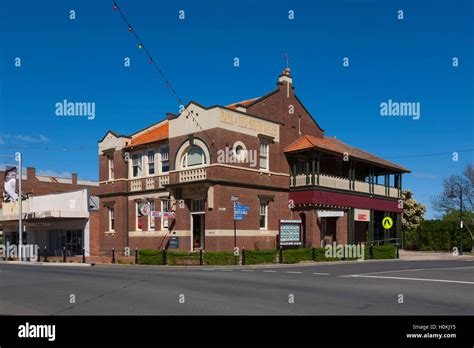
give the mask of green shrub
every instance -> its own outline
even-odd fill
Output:
[[[248,265],[253,264],[276,263],[277,261],[277,250],[245,250],[245,264]]]
[[[394,259],[396,256],[396,247],[393,245],[381,245],[379,246],[373,246],[372,249],[372,258],[375,259]]]
[[[152,265],[163,265],[163,252],[160,250],[149,249],[145,249],[143,250],[139,250],[138,257],[138,262],[139,264]]]
[[[199,265],[200,263],[200,253],[198,252],[167,252],[166,254],[167,264],[170,265]]]
[[[303,261],[308,261],[312,260],[313,249],[311,248],[305,248],[303,249],[293,249],[283,250],[282,255],[283,253],[283,263],[287,263],[288,264],[293,263],[297,263]]]
[[[205,252],[203,255],[204,263],[207,265],[234,265],[235,261],[235,257],[236,258],[232,252]]]
[[[451,251],[455,247],[460,247],[460,232],[459,221],[431,220],[424,220],[416,231],[405,231],[404,236],[404,248],[408,250],[439,251]],[[470,251],[472,244],[472,240],[469,233],[465,228],[463,241],[464,251]]]
[[[338,258],[326,257],[325,252],[326,254],[326,248],[322,247],[318,247],[320,248],[315,248],[315,251],[316,261],[320,262],[323,261],[340,261],[340,259]]]

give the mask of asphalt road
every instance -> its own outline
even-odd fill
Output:
[[[141,266],[98,266],[88,267],[60,266],[35,266],[0,263],[0,314],[29,315],[104,315],[108,314],[131,315],[143,314],[150,315],[277,315],[281,314],[346,315],[474,315],[474,262],[466,260],[454,261],[421,261],[357,262],[353,263],[254,267],[205,267],[181,268]],[[70,303],[73,294],[76,303]]]

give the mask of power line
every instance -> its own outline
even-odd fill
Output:
[[[184,107],[184,102],[179,96],[166,76],[163,71],[158,65],[146,47],[143,43],[138,34],[128,20],[118,5],[116,1],[113,1],[114,5],[114,11],[118,12],[123,20],[128,26],[128,31],[132,33],[137,41],[138,48],[142,49],[148,57],[150,63],[155,69],[158,73],[161,78],[164,82],[165,86],[169,89],[179,104],[180,106]],[[210,139],[211,145],[215,143],[211,136],[208,133],[199,123],[192,113],[189,112],[189,110],[185,109],[186,113],[187,113],[186,118],[190,116],[195,123],[204,134]]]

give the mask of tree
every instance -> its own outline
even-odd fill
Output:
[[[413,196],[413,192],[410,190],[403,190],[402,193],[403,206],[402,223],[402,231],[409,231],[416,230],[424,219],[424,214],[426,211],[426,207],[422,204],[416,201]]]
[[[449,213],[454,210],[459,210],[459,200],[460,194],[458,185],[453,186],[456,182],[462,187],[463,199],[463,205],[465,210],[470,212],[474,211],[474,168],[472,163],[468,163],[463,171],[462,175],[452,175],[443,180],[443,189],[441,193],[431,198],[431,203],[434,210],[439,212],[444,215]],[[454,190],[457,199],[448,198]]]

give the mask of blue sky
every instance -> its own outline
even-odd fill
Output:
[[[398,163],[412,170],[404,179],[404,187],[414,190],[415,198],[429,205],[429,197],[439,191],[442,177],[461,172],[466,163],[473,160],[473,152],[459,153],[459,161],[454,162],[451,155],[412,157],[407,156],[458,151],[473,148],[473,1],[358,1],[340,0],[308,1],[189,1],[163,2],[138,0],[122,1],[119,5],[184,102],[192,99],[206,105],[225,104],[263,95],[274,89],[276,80],[284,65],[282,54],[288,52],[297,94],[327,134]],[[18,149],[23,150],[25,166],[33,166],[44,172],[64,174],[76,172],[84,179],[98,179],[97,142],[109,128],[128,135],[163,118],[167,112],[176,112],[179,106],[151,66],[110,1],[75,0],[61,1],[20,1],[0,2],[0,154],[11,154]],[[83,117],[55,117],[55,103],[65,100],[96,103],[96,116],[93,121]],[[421,119],[380,116],[380,103],[389,99],[402,102],[420,102]],[[131,57],[131,68],[123,67],[124,57]],[[342,67],[342,57],[349,57],[350,67]],[[459,68],[452,67],[452,57],[459,57]],[[404,10],[404,20],[397,20],[397,10]],[[240,68],[233,67],[234,56],[240,58]],[[76,11],[76,20],[69,20],[69,10]],[[178,10],[185,10],[185,20],[178,19]],[[288,20],[288,10],[294,10],[295,20]],[[21,57],[21,67],[15,67],[15,57]],[[8,161],[0,156],[0,166]]]

